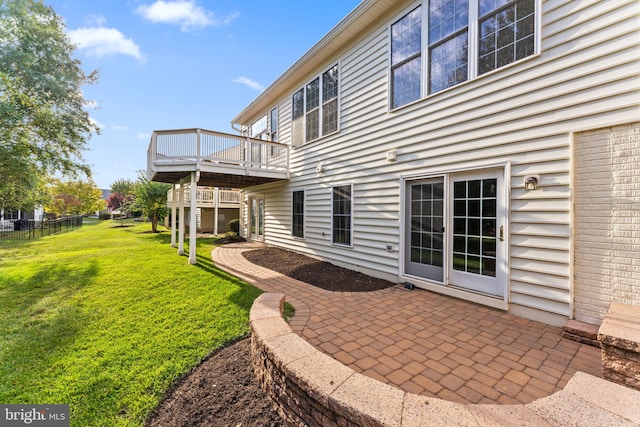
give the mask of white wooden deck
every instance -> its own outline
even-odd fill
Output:
[[[204,186],[219,187],[242,188],[278,180],[285,180],[289,178],[289,147],[284,144],[201,129],[181,129],[173,130],[153,131],[148,151],[147,174],[150,180],[174,184],[187,177],[193,172],[198,172],[200,177],[198,184]]]

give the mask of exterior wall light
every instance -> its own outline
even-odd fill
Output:
[[[524,186],[526,191],[532,191],[537,189],[539,185],[540,181],[540,176],[538,175],[530,175],[524,177]]]
[[[392,149],[394,150],[389,150],[386,155],[386,160],[389,162],[393,162],[397,161],[398,150],[396,149]]]

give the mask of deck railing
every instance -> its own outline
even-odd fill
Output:
[[[209,188],[198,187],[196,194],[196,203],[198,207],[215,207],[216,204],[215,189]],[[218,206],[240,206],[240,191],[236,190],[226,190],[218,189]],[[185,203],[190,203],[191,197],[188,184],[184,186]],[[170,189],[167,194],[167,203],[170,204],[173,202],[173,193]]]
[[[240,167],[246,169],[287,171],[289,158],[288,146],[280,143],[254,139],[247,137],[200,129],[183,129],[177,130],[153,131],[148,152],[148,165],[168,164],[184,162],[209,162]]]

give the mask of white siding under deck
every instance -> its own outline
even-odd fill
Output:
[[[464,83],[394,111],[388,112],[388,26],[376,28],[336,61],[340,60],[340,133],[291,150],[291,181],[252,188],[252,192],[266,195],[266,243],[285,246],[396,281],[400,272],[401,217],[400,178],[493,164],[510,163],[510,214],[509,299],[513,312],[557,324],[571,315],[572,133],[636,121],[640,113],[638,102],[638,13],[636,1],[572,1],[552,0],[542,2],[541,54]],[[353,248],[331,245],[331,185],[353,184],[354,209]],[[291,238],[291,189],[305,189],[305,239]],[[291,93],[279,102],[281,142],[290,143]],[[522,179],[529,174],[541,175],[540,189],[525,192]],[[386,162],[386,152],[397,148],[397,162]],[[315,169],[321,162],[325,173],[316,174]],[[395,15],[387,17],[387,26],[399,16]],[[404,2],[397,11],[411,4]]]

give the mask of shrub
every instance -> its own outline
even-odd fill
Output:
[[[111,220],[112,218],[112,214],[107,212],[103,212],[99,214],[99,220]]]
[[[240,229],[240,220],[238,219],[234,219],[229,222],[229,226],[232,232],[238,234]]]

